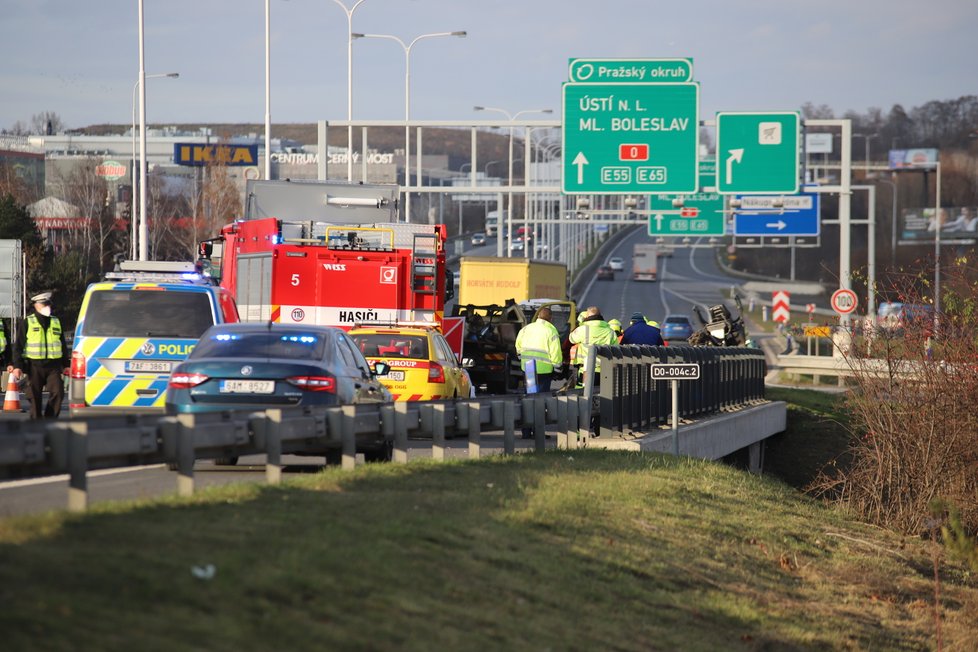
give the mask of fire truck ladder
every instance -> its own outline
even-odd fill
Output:
[[[418,308],[418,296],[435,295],[437,287],[436,270],[438,237],[434,234],[414,234],[412,248],[412,267],[411,271],[412,287],[412,309]]]

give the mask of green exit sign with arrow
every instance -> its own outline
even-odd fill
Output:
[[[721,194],[753,193],[760,194],[796,194],[799,188],[799,136],[800,116],[798,112],[737,113],[733,112],[721,112],[716,115],[717,145],[716,149],[717,191]]]

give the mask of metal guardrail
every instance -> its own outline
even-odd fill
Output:
[[[194,460],[258,454],[267,455],[266,480],[274,485],[281,481],[282,454],[339,449],[344,470],[356,467],[356,443],[359,435],[379,435],[393,443],[393,462],[406,463],[408,436],[432,438],[432,458],[445,459],[445,437],[467,436],[469,458],[480,458],[480,435],[483,428],[504,431],[504,453],[515,453],[515,424],[532,425],[535,430],[534,450],[546,450],[546,425],[557,425],[557,447],[578,448],[588,438],[589,404],[578,394],[562,396],[540,395],[389,404],[366,404],[324,408],[299,408],[238,411],[173,416],[129,415],[55,421],[0,421],[0,477],[69,474],[68,509],[75,512],[87,509],[87,474],[90,470],[165,463],[176,469],[178,494],[191,495],[194,490]]]
[[[785,355],[779,355],[776,369],[789,374],[822,375],[845,377],[860,376],[883,378],[915,379],[926,375],[926,365],[938,363],[919,360],[893,360],[837,356]]]
[[[340,452],[343,469],[356,468],[357,439],[379,437],[393,443],[393,462],[407,463],[408,437],[431,438],[433,459],[445,459],[446,437],[466,436],[469,458],[480,458],[482,429],[504,432],[504,454],[515,453],[515,429],[518,424],[534,427],[534,451],[546,450],[546,426],[556,426],[558,448],[572,449],[585,446],[590,436],[592,406],[600,412],[597,434],[604,438],[632,436],[632,431],[665,423],[670,415],[665,381],[651,381],[651,364],[681,361],[701,363],[701,380],[684,383],[680,396],[682,418],[700,417],[763,399],[764,358],[760,351],[749,349],[673,347],[593,347],[591,354],[601,356],[600,390],[591,398],[591,388],[558,395],[500,396],[440,401],[221,412],[172,416],[126,415],[57,421],[0,421],[0,477],[69,474],[68,510],[83,511],[88,506],[87,474],[90,470],[165,463],[177,471],[177,493],[190,496],[194,490],[194,461],[257,454],[267,455],[266,480],[274,485],[281,481],[282,454],[329,451]]]
[[[594,395],[594,407],[598,414],[599,436],[625,436],[634,431],[644,431],[664,424],[671,418],[671,394],[669,381],[652,381],[651,366],[655,364],[696,363],[701,367],[699,380],[679,383],[679,415],[681,419],[693,419],[764,401],[765,356],[760,349],[737,347],[707,347],[627,345],[595,347],[596,355],[601,358],[599,387]]]

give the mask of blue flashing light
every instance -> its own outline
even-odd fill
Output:
[[[282,236],[279,234],[275,234],[274,236],[273,234],[271,241],[273,245],[280,244],[282,243]]]
[[[279,340],[283,341],[297,343],[310,344],[314,344],[317,342],[317,338],[315,336],[305,335],[282,335]]]
[[[218,334],[212,337],[215,339],[222,342],[238,340],[240,336],[233,334],[224,333],[222,334]]]

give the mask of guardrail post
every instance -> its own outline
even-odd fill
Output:
[[[479,459],[481,456],[481,435],[480,412],[480,404],[477,402],[469,402],[465,404],[466,408],[468,421],[467,425],[468,429],[468,450],[470,459]],[[456,409],[459,409],[460,404],[456,402]]]
[[[194,492],[194,465],[195,461],[194,438],[193,433],[195,418],[193,414],[181,414],[176,416],[178,424],[177,449],[177,482],[178,496],[192,496]]]
[[[580,448],[586,447],[590,433],[591,399],[587,396],[578,396],[577,409],[578,407],[578,426],[575,447]]]
[[[266,466],[266,480],[269,484],[276,485],[281,484],[282,474],[282,466],[281,462],[282,448],[281,431],[282,409],[270,409],[265,412],[265,448],[267,457]]]
[[[87,482],[88,442],[88,423],[83,421],[76,421],[67,423],[67,464],[69,473],[68,508],[69,512],[82,512],[86,511],[88,504]]]
[[[441,461],[445,460],[445,405],[440,403],[429,407],[432,409],[431,419],[432,441],[432,458]]]
[[[342,468],[345,470],[354,470],[356,467],[356,435],[355,431],[356,419],[356,406],[352,405],[344,405],[342,408]]]
[[[568,439],[567,416],[568,396],[556,397],[556,424],[557,430],[556,445],[558,449],[569,449]]]
[[[543,452],[546,448],[546,404],[543,395],[538,394],[532,401],[533,409],[534,434],[535,452]]]
[[[394,404],[394,442],[393,461],[396,463],[407,463],[408,459],[408,430],[407,426],[408,410],[408,402],[399,401]]]
[[[496,407],[501,404],[502,410],[502,424],[504,432],[504,449],[505,453],[510,455],[515,453],[515,438],[514,434],[515,426],[515,404],[511,401],[501,401],[493,403],[494,414],[496,411]]]

